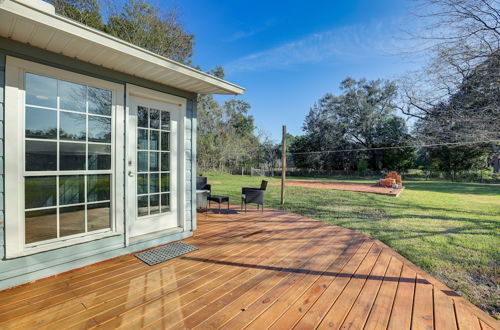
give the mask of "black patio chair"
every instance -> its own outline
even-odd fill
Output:
[[[196,180],[196,190],[208,190],[210,193],[211,191],[211,186],[212,185],[208,184],[208,180],[207,177],[197,177]]]
[[[211,185],[207,183],[207,177],[197,177],[196,184],[196,208],[205,208],[205,213],[207,218],[208,216],[208,209],[209,203],[208,199],[211,194]]]
[[[248,204],[257,204],[257,207],[261,206],[262,210],[261,212],[263,213],[264,205],[264,197],[268,182],[266,180],[262,180],[260,188],[250,187],[243,187],[242,192],[241,209],[243,209],[243,204],[245,207],[245,213],[247,209],[246,206]]]

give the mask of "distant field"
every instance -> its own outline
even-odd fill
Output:
[[[404,181],[406,188],[398,198],[387,196],[355,192],[298,187],[287,187],[285,206],[279,205],[280,197],[280,186],[270,185],[266,197],[266,207],[283,209],[340,226],[360,231],[382,241],[489,313],[500,319],[500,295],[498,287],[500,280],[499,266],[500,260],[500,184],[453,183],[438,181]],[[258,186],[261,178],[246,176],[210,174],[209,179],[214,194],[230,195],[232,203],[239,203],[242,186]],[[373,180],[334,180],[337,181],[359,183],[373,183]]]

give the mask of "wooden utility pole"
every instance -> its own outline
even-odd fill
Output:
[[[282,206],[284,204],[285,194],[285,189],[286,169],[286,127],[284,124],[283,128],[282,137],[282,165],[281,186],[281,202]]]

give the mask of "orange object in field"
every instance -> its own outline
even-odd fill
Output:
[[[389,172],[385,177],[384,179],[380,180],[380,185],[386,187],[391,187],[395,184],[402,186],[402,180],[401,175],[397,174],[397,172]]]

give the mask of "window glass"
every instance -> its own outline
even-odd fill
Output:
[[[161,154],[161,171],[169,171],[170,167],[170,153],[166,153],[164,152],[162,153]]]
[[[26,140],[25,143],[25,167],[26,171],[53,171],[57,170],[57,142],[36,141]]]
[[[93,144],[88,144],[88,170],[107,170],[111,169],[111,145]]]
[[[27,138],[50,139],[55,139],[57,136],[57,111],[44,109],[40,108],[26,107],[26,115],[25,122],[26,128],[25,135]]]
[[[25,240],[26,244],[47,240],[57,238],[57,208],[40,210],[33,211],[29,211],[25,212]]]
[[[154,130],[151,130],[150,133],[150,150],[159,150],[159,132]]]
[[[83,233],[85,232],[85,205],[77,205],[79,206],[61,207],[59,212],[60,234],[61,237]]]
[[[162,213],[170,211],[170,194],[161,194],[161,211]]]
[[[60,155],[59,166],[61,171],[70,170],[85,170],[86,165],[86,144],[82,143],[72,143],[60,142],[59,147],[59,157]]]
[[[150,204],[150,214],[156,214],[160,213],[160,199],[158,194],[154,194],[149,196]]]
[[[59,205],[76,204],[80,203],[84,203],[85,199],[85,184],[83,175],[74,175],[70,176],[59,176]]]
[[[59,87],[60,107],[61,109],[70,110],[81,112],[86,112],[86,108],[87,90],[85,85],[82,85],[65,81],[59,81]]]
[[[159,176],[156,172],[155,174],[150,174],[150,193],[155,193],[159,192]]]
[[[137,144],[138,149],[145,150],[149,149],[148,148],[148,130],[138,129],[138,133],[137,135],[138,139]]]
[[[143,107],[139,106],[138,109],[138,115],[137,113],[138,119],[138,127],[148,128],[149,127],[148,122],[148,117],[149,119],[148,112],[148,108]]]
[[[56,184],[57,181],[56,176],[38,176],[34,177],[25,177],[25,208],[28,209],[46,207],[55,206],[57,201]]]
[[[159,110],[151,109],[150,110],[150,128],[157,129],[159,128],[160,120],[160,114]]]
[[[161,176],[161,191],[164,192],[168,192],[170,189],[170,184],[169,180],[170,178],[170,174],[166,173],[162,173]]]
[[[158,171],[159,169],[159,153],[157,152],[150,152],[149,169],[151,171]]]
[[[110,203],[109,202],[105,203],[87,204],[87,221],[88,231],[92,231],[110,228]]]
[[[98,175],[87,175],[87,196],[88,194],[87,200],[88,202],[105,201],[110,200],[110,175],[105,175],[100,174]]]
[[[66,140],[86,141],[86,116],[81,114],[66,112],[60,112],[60,129],[59,134],[61,139]]]
[[[146,174],[138,174],[137,179],[137,186],[138,184],[137,190],[137,194],[147,194],[148,192],[148,175]]]
[[[113,114],[112,109],[113,96],[112,91],[42,76],[30,73],[25,73],[25,146],[24,150],[26,175],[24,179],[25,189],[25,235],[26,243],[31,243],[79,234],[102,229],[111,228],[112,214],[110,210],[111,203]],[[146,107],[142,117],[147,132],[143,142],[147,151],[149,145],[148,133],[149,121],[149,113]],[[148,155],[146,151],[145,172],[149,170]],[[145,189],[150,188],[146,173]],[[146,202],[146,213],[149,207],[149,198]]]
[[[101,89],[100,88],[88,87],[88,109],[89,113],[102,115],[111,116],[112,91]]]
[[[161,111],[161,129],[164,130],[170,130],[170,112],[166,111]]]
[[[137,160],[137,164],[138,172],[147,172],[148,170],[148,152],[138,152]]]
[[[111,118],[106,117],[94,116],[89,116],[89,124],[88,122],[89,130],[89,141],[96,142],[111,143]]]
[[[144,216],[148,215],[148,197],[147,195],[145,196],[140,196],[137,198],[138,204],[137,206],[138,210],[138,216]]]
[[[57,108],[57,80],[50,78],[30,73],[26,73],[26,104],[39,106],[46,107]]]
[[[166,132],[162,132],[161,135],[161,150],[164,151],[168,151],[170,150],[170,146],[169,135],[171,133]]]

